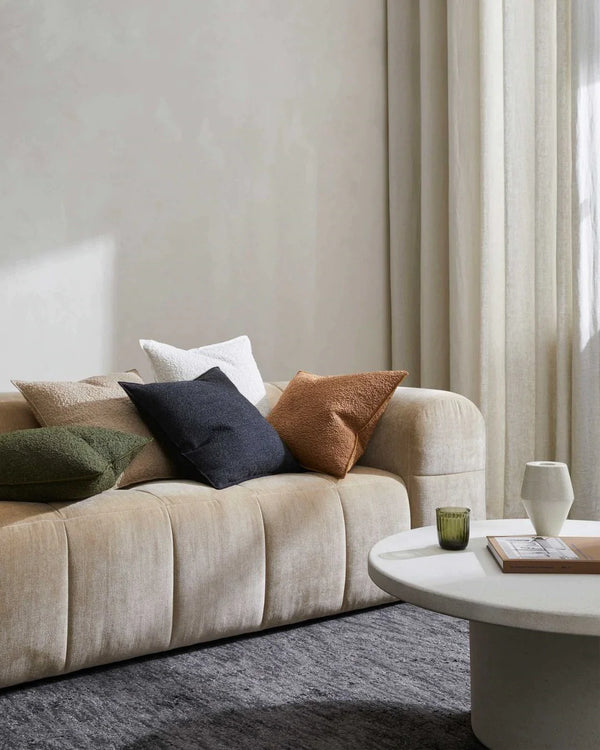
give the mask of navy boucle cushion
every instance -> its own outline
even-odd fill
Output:
[[[213,367],[194,380],[143,384],[124,382],[119,383],[132,401],[157,440],[178,464],[186,477],[205,482],[219,490],[249,479],[276,473],[302,471],[274,428],[267,422],[254,405],[243,396],[219,367]]]

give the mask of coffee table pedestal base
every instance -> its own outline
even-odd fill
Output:
[[[472,621],[470,625],[472,728],[479,740],[492,750],[597,750],[600,746],[600,637],[565,635],[493,625]]]

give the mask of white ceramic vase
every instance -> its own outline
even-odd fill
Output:
[[[535,530],[536,534],[540,536],[559,536],[574,499],[574,493],[567,465],[561,462],[541,461],[534,461],[526,464],[521,493],[522,502]]]

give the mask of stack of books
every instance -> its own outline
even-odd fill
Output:
[[[549,537],[520,535],[518,536],[488,536],[488,549],[504,573],[558,573],[581,574],[600,574],[600,537]]]

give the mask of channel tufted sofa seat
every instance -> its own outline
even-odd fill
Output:
[[[192,481],[156,481],[106,492],[82,501],[40,503],[0,501],[0,687],[115,661],[383,603],[391,600],[367,576],[367,553],[378,539],[408,528],[433,523],[436,505],[468,505],[474,518],[484,518],[485,440],[482,415],[469,400],[449,392],[398,387],[359,464],[342,480],[315,473],[267,476],[219,491]],[[0,432],[39,426],[23,398],[17,393],[0,395]],[[285,384],[267,384],[269,399],[274,405]]]

